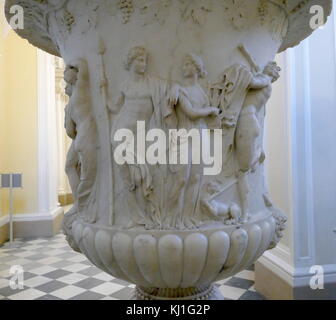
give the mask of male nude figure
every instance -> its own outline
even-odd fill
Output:
[[[261,144],[260,138],[262,127],[259,120],[259,114],[262,108],[265,106],[271,95],[272,89],[272,83],[276,81],[279,77],[279,73],[280,69],[275,62],[269,62],[265,67],[262,73],[258,73],[254,75],[249,86],[249,90],[247,94],[238,120],[235,138],[236,152],[239,169],[237,176],[238,176],[238,187],[242,204],[242,222],[246,222],[249,216],[248,209],[248,195],[249,189],[247,181],[247,175],[258,163],[262,163],[264,161],[265,157]]]
[[[65,71],[66,91],[70,98],[67,106],[65,110],[65,126],[67,134],[73,141],[69,150],[66,161],[66,172],[68,176],[70,185],[75,199],[74,207],[71,211],[78,213],[85,208],[88,198],[92,191],[95,182],[97,167],[97,133],[96,124],[92,112],[92,107],[90,99],[88,95],[89,84],[87,64],[84,60],[80,60],[76,66],[67,66]],[[92,213],[88,213],[84,218],[89,222],[94,222],[95,218]]]

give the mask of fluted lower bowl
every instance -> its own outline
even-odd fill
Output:
[[[212,283],[231,276],[251,265],[270,247],[274,237],[276,223],[271,214],[245,225],[239,226],[225,226],[214,228],[181,231],[161,230],[127,230],[88,224],[78,218],[73,224],[73,233],[76,243],[80,249],[94,265],[115,277],[138,285],[145,288],[178,288],[205,287]]]

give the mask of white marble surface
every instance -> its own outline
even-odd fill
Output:
[[[230,276],[244,269],[280,240],[286,219],[285,215],[272,204],[265,182],[264,173],[263,127],[266,103],[270,97],[273,83],[278,79],[280,70],[273,60],[276,53],[298,43],[313,31],[308,28],[310,16],[309,9],[313,1],[293,1],[289,2],[260,0],[247,1],[207,0],[202,1],[178,0],[143,1],[139,0],[53,1],[7,0],[7,10],[12,3],[26,5],[27,28],[17,32],[48,51],[63,57],[67,66],[65,76],[69,101],[66,110],[65,125],[68,134],[73,140],[67,160],[66,168],[76,203],[64,219],[64,229],[71,247],[85,254],[92,263],[116,277],[135,283],[138,287],[138,298],[175,298],[192,297],[202,299],[218,299],[221,293],[213,291],[210,283]],[[152,129],[159,130],[166,136],[166,146],[158,150],[162,156],[171,156],[179,146],[188,141],[187,135],[182,133],[179,144],[171,130],[193,130],[197,134],[212,129],[200,137],[203,147],[212,146],[220,157],[220,170],[214,175],[209,175],[204,156],[198,164],[190,159],[184,164],[154,164],[143,160],[148,153],[139,151],[141,145],[148,147],[141,135],[147,133]],[[121,144],[115,138],[126,128],[128,133],[137,136],[137,151],[132,149],[133,140],[129,140],[125,155],[136,162],[119,163],[123,153],[117,153]],[[331,2],[320,0],[319,3],[328,16]],[[192,145],[185,149],[190,156],[197,149]],[[137,121],[144,121],[144,131],[138,131]]]

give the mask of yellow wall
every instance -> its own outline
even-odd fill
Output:
[[[3,23],[0,32],[0,172],[12,172],[23,173],[24,190],[15,190],[14,196],[15,200],[14,206],[16,213],[32,213],[37,212],[37,50],[26,41],[21,39],[12,30],[8,35],[4,34]],[[3,189],[0,193],[0,217],[7,214],[8,191]]]
[[[7,119],[6,111],[7,109],[5,108],[6,104],[5,87],[5,76],[4,74],[5,66],[4,62],[6,49],[5,32],[4,28],[2,12],[2,7],[0,4],[0,65],[0,173],[7,167],[7,159],[4,155],[4,150],[7,150],[7,142],[5,138],[6,130],[6,117]],[[4,190],[0,190],[0,218],[4,213],[4,203],[3,198],[5,194]]]

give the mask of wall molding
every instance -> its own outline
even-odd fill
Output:
[[[280,278],[288,284],[292,286],[293,284],[294,268],[293,266],[282,259],[276,254],[273,252],[265,252],[262,257],[258,260],[258,263],[262,264],[262,265]]]
[[[51,221],[53,220],[60,215],[64,213],[64,209],[60,207],[55,209],[48,214],[32,213],[28,214],[24,213],[16,213],[13,217],[13,222],[19,222],[17,221],[23,222],[28,221],[26,222],[37,221]],[[9,223],[9,215],[6,215],[0,218],[0,227],[2,227],[8,223]]]
[[[288,51],[287,58],[288,63],[287,70],[289,80],[287,83],[289,95],[288,103],[291,144],[291,157],[290,164],[292,177],[293,195],[293,237],[295,250],[296,254],[294,263],[300,267],[314,264],[315,258],[315,250],[314,209],[312,151],[311,94],[310,90],[311,82],[310,78],[309,51],[309,38],[298,47]]]
[[[60,229],[62,220],[64,215],[64,209],[61,207],[59,207],[54,209],[47,213],[41,214],[42,213],[18,214],[13,215],[14,237],[26,238],[46,236],[52,236],[58,233]],[[9,215],[0,218],[0,228],[9,227]]]
[[[256,289],[268,298],[291,299],[336,299],[336,267],[335,244],[335,235],[333,231],[336,225],[334,188],[336,184],[336,168],[331,165],[335,160],[336,152],[333,144],[336,131],[332,119],[335,119],[335,93],[334,89],[336,81],[335,71],[336,39],[336,15],[334,11],[327,25],[321,30],[295,48],[288,49],[285,54],[285,77],[280,79],[286,91],[285,105],[274,103],[277,110],[286,109],[288,126],[282,130],[289,136],[278,152],[285,152],[289,155],[286,161],[290,179],[289,197],[286,205],[291,206],[289,229],[291,240],[286,248],[280,241],[279,246],[273,250],[266,252],[255,265]],[[309,285],[313,275],[310,271],[312,266],[323,266],[325,290],[312,290]],[[321,50],[322,45],[327,45],[326,50]],[[280,182],[273,179],[273,183]]]
[[[13,217],[13,221],[16,222],[23,222],[28,221],[26,222],[37,221],[51,221],[61,214],[65,213],[64,212],[63,208],[60,207],[53,210],[50,213],[46,214],[35,213],[29,214],[15,214]]]
[[[279,257],[279,255],[272,251],[276,250],[275,248],[274,250],[266,252],[264,254],[258,261],[263,267],[267,269],[277,277],[281,279],[289,285],[293,289],[297,288],[302,287],[310,288],[310,280],[314,274],[310,272],[310,267],[303,267],[295,268]],[[326,264],[321,266],[324,271],[324,284],[336,286],[336,264]],[[258,270],[255,271],[258,272]]]
[[[0,228],[7,224],[8,222],[9,224],[9,215],[5,215],[5,216],[0,217]]]

